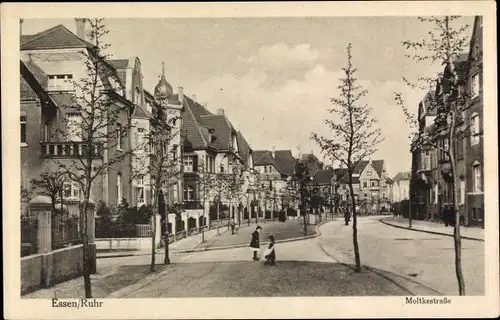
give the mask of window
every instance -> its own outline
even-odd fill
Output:
[[[368,182],[367,181],[363,181],[363,188],[369,187],[368,186]]]
[[[48,90],[55,91],[70,91],[74,90],[73,81],[73,75],[69,74],[60,74],[58,75],[48,75]]]
[[[377,185],[377,181],[371,181],[371,187],[376,187]]]
[[[117,141],[118,139],[117,149],[121,151],[122,149],[123,151],[123,130],[121,124],[117,124]]]
[[[145,204],[145,194],[144,181],[143,177],[138,177],[136,180],[136,184],[135,188],[136,192],[137,202],[139,205]]]
[[[185,156],[183,161],[184,165],[184,171],[187,172],[193,172],[193,156],[191,155],[189,156]]]
[[[459,186],[459,205],[463,205],[465,201],[465,181],[463,180],[461,180]]]
[[[184,190],[184,200],[187,201],[191,201],[195,200],[195,192],[194,187],[190,186],[187,186]]]
[[[366,174],[367,176],[371,176],[372,175],[372,171],[367,171]]]
[[[470,129],[471,141],[471,145],[474,145],[479,143],[480,124],[479,123],[479,114],[477,113],[473,113],[470,119]]]
[[[135,91],[134,92],[134,102],[136,105],[140,105],[141,99],[141,93],[139,89],[139,88],[136,87]]]
[[[121,173],[118,173],[116,183],[117,183],[116,188],[117,186],[117,204],[120,204],[122,200],[122,186],[121,179],[122,181]]]
[[[438,186],[437,182],[434,186],[434,204],[437,204],[438,200]]]
[[[457,138],[456,143],[455,150],[456,158],[459,159],[463,159],[464,157],[464,139]]]
[[[264,172],[267,173],[267,166],[264,166]]]
[[[479,78],[479,73],[477,73],[473,75],[471,79],[471,86],[470,91],[471,89],[471,95],[473,98],[478,96],[479,94],[480,87]]]
[[[20,116],[21,135],[21,145],[27,145],[26,127],[26,123],[27,117],[24,115]]]
[[[73,198],[80,199],[81,197],[81,192],[79,184],[76,182],[68,182],[64,183],[63,193],[63,197],[67,199],[68,198]]]
[[[68,139],[70,141],[82,141],[82,118],[80,114],[78,113],[69,113],[67,114],[66,115],[67,129]]]
[[[476,192],[481,192],[481,184],[482,180],[481,173],[481,168],[480,164],[475,164],[473,167],[473,191]]]
[[[431,166],[430,151],[428,150],[425,151],[424,160],[424,170],[430,170],[431,168]]]
[[[224,173],[224,167],[221,163],[220,168],[220,172],[223,173]]]
[[[137,128],[136,137],[136,143],[135,141],[136,148],[147,148],[146,143],[146,139],[145,137],[146,133],[144,128]]]
[[[177,145],[173,145],[171,153],[172,155],[172,159],[173,161],[177,161],[178,146]]]
[[[474,47],[473,54],[473,58],[477,60],[479,57],[479,44],[476,44]]]

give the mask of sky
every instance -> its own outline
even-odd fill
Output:
[[[390,177],[402,171],[409,171],[411,159],[409,144],[410,131],[402,111],[394,102],[394,92],[402,93],[408,108],[415,112],[425,92],[409,88],[402,83],[402,76],[411,79],[435,74],[439,66],[413,62],[404,56],[405,51],[401,41],[423,39],[430,27],[411,17],[288,17],[284,18],[221,18],[105,19],[109,33],[104,40],[111,45],[108,51],[114,59],[125,59],[136,56],[141,60],[145,89],[152,92],[159,78],[164,60],[167,81],[174,87],[183,86],[185,95],[195,95],[198,102],[206,105],[212,113],[221,108],[235,127],[241,131],[254,150],[289,149],[295,154],[312,152],[323,160],[319,147],[310,138],[312,131],[327,137],[332,135],[324,121],[332,115],[327,111],[333,107],[329,99],[336,96],[341,72],[347,61],[346,46],[352,44],[353,65],[358,69],[357,75],[360,83],[369,92],[363,102],[370,106],[385,139],[371,159],[384,159]],[[76,34],[75,20],[37,19],[23,21],[23,34],[34,34],[61,23]],[[462,20],[472,26],[473,17],[467,17]]]

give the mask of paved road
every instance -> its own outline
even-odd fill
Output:
[[[421,283],[428,285],[443,294],[452,295],[458,295],[458,290],[454,264],[454,246],[452,237],[432,234],[401,229],[385,225],[379,222],[377,217],[364,217],[359,220],[358,232],[361,260],[362,264],[390,271],[401,275],[408,276]],[[468,240],[462,240],[462,261],[466,292],[467,295],[483,295],[485,291],[484,280],[484,242]],[[341,222],[337,221],[325,225],[321,230],[323,235],[319,239],[320,246],[339,260],[346,261],[353,261],[352,238],[352,227],[343,226]]]
[[[349,267],[354,261],[352,254],[352,228],[343,225],[342,219],[321,226],[321,237],[299,241],[276,244],[277,265],[273,267],[264,266],[262,262],[251,261],[252,254],[248,247],[222,250],[171,254],[172,265],[158,267],[158,277],[151,283],[139,283],[130,291],[125,290],[119,297],[158,297],[271,296],[402,295],[457,295],[457,289],[454,267],[453,238],[401,229],[381,224],[376,217],[361,217],[359,221],[359,241],[362,263],[365,267],[363,273],[357,274]],[[127,284],[138,280],[147,274],[150,257],[146,256],[103,259],[98,260],[99,274],[96,278],[96,294],[103,297],[122,286],[122,277],[132,272],[138,276],[127,278]],[[463,267],[467,295],[484,295],[484,242],[463,240]],[[77,289],[81,287],[81,278],[58,286],[58,296],[71,297],[79,296]],[[53,290],[46,289],[29,296],[35,298],[53,296]],[[157,254],[157,263],[162,264],[163,254]],[[128,272],[115,273],[117,269]]]
[[[263,223],[258,223],[262,228],[260,235],[260,239],[261,243],[269,242],[268,237],[270,235],[274,235],[276,241],[302,237],[304,236],[304,231],[303,220],[288,220],[284,222],[274,221],[270,221]],[[200,244],[196,247],[197,249],[229,246],[238,245],[249,245],[251,240],[251,235],[257,225],[255,224],[248,226],[246,224],[242,224],[242,228],[233,235],[229,230],[222,235],[213,237],[205,242]],[[307,235],[315,235],[315,226],[308,226]],[[222,227],[221,230],[227,230],[227,227]]]

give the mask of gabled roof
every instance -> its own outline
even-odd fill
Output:
[[[78,37],[61,24],[33,35],[25,35],[20,38],[21,42],[20,44],[21,50],[33,50],[52,49],[75,48],[92,48],[95,46],[89,42]]]
[[[21,78],[20,87],[21,100],[30,100],[39,99],[44,102],[54,104],[51,98],[44,89],[33,73],[21,59],[20,61],[20,74]]]
[[[395,182],[397,182],[403,180],[410,180],[410,172],[400,172],[396,174],[392,180]]]
[[[134,110],[132,116],[133,117],[140,118],[151,119],[152,115],[149,111],[138,105],[134,105]]]
[[[183,101],[184,105],[184,110],[181,114],[184,128],[186,135],[184,143],[184,147],[195,149],[193,150],[205,149],[209,146],[209,142],[202,131],[206,131],[206,135],[208,136],[208,132],[207,128],[204,128],[199,124],[193,111],[193,109],[195,106],[195,102],[191,99],[189,97],[185,96]]]
[[[275,157],[272,156],[272,151],[264,150],[257,150],[253,152],[254,166],[269,165],[273,165],[281,174],[288,175],[292,175],[294,171],[295,165],[297,161],[292,155],[290,150],[275,150]]]
[[[321,185],[330,185],[332,181],[333,173],[334,175],[334,170],[330,169],[323,169],[316,171],[315,175],[314,173],[313,183]]]
[[[240,130],[237,133],[237,141],[239,149],[239,154],[242,159],[243,163],[248,166],[248,160],[249,156],[252,152],[252,150],[249,144],[248,144]]]
[[[437,108],[434,103],[435,99],[435,94],[437,93],[433,90],[429,90],[425,95],[419,105],[420,105],[421,110],[419,110],[419,117],[424,116],[422,115],[429,116],[436,116],[437,114]]]
[[[206,127],[214,129],[216,138],[213,143],[216,149],[220,151],[228,151],[231,141],[231,136],[234,129],[227,119],[224,115],[202,115],[201,118]]]
[[[372,163],[372,166],[378,175],[381,177],[382,175],[384,160],[372,160],[371,165]],[[365,160],[361,160],[355,168],[353,173],[356,174],[361,174],[364,169],[365,169],[369,162],[370,161]]]
[[[130,61],[127,59],[115,59],[113,60],[107,60],[108,64],[112,66],[116,71],[117,76],[121,82],[125,85],[126,85],[126,70]]]

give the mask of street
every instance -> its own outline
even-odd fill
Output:
[[[451,237],[433,235],[425,233],[403,230],[385,225],[378,221],[379,217],[364,217],[359,219],[359,241],[362,265],[367,267],[362,274],[356,274],[348,265],[353,265],[352,250],[352,228],[344,226],[341,220],[331,222],[323,225],[320,229],[322,235],[318,238],[278,244],[276,247],[278,264],[274,267],[264,266],[262,262],[251,262],[251,252],[246,248],[239,248],[183,254],[178,254],[174,260],[183,264],[175,264],[158,279],[122,296],[129,298],[172,297],[258,296],[385,295],[408,295],[412,294],[443,295],[458,295],[454,267],[453,241]],[[484,294],[484,242],[463,240],[463,266],[468,296]]]

